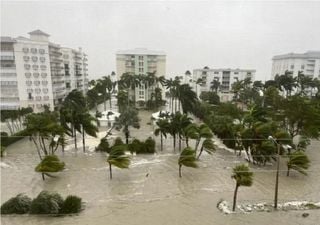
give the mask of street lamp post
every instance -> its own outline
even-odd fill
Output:
[[[278,193],[279,179],[279,175],[280,159],[280,144],[271,136],[269,136],[268,139],[273,141],[276,144],[277,148],[277,165],[276,178],[275,187],[274,204],[274,209],[277,209],[278,201]]]

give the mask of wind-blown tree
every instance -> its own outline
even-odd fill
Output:
[[[237,166],[233,168],[233,173],[231,177],[236,180],[236,185],[234,193],[233,202],[233,211],[235,211],[236,203],[237,199],[237,195],[238,189],[240,186],[246,186],[248,187],[252,185],[253,181],[253,173],[252,173],[247,165],[241,164],[242,165],[237,165]]]
[[[306,170],[308,169],[310,165],[310,161],[307,155],[302,151],[297,151],[288,155],[289,158],[287,162],[287,176],[289,176],[290,172],[291,169],[295,170],[304,175],[308,175],[307,174]]]
[[[113,89],[113,84],[111,79],[110,76],[103,76],[102,79],[98,79],[96,84],[96,88],[97,92],[101,94],[103,98],[104,106],[104,111],[106,111],[106,102],[108,98],[109,100],[110,108],[111,110],[111,96]]]
[[[210,84],[211,84],[210,88],[212,92],[215,92],[213,93],[217,94],[221,84],[220,83],[218,80],[214,79]]]
[[[197,124],[196,123],[192,123],[188,125],[183,129],[183,135],[185,138],[187,148],[188,146],[189,148],[189,139],[191,139],[198,140],[199,136],[199,128]]]
[[[201,92],[200,96],[199,96],[201,100],[210,104],[219,105],[220,103],[220,97],[214,92],[210,92],[204,91],[202,92]]]
[[[160,133],[161,149],[162,152],[163,150],[163,137],[167,138],[167,134],[169,131],[169,121],[166,119],[159,119],[156,123],[157,127],[154,132],[154,133],[157,137]]]
[[[141,128],[139,123],[140,119],[138,116],[138,111],[135,109],[131,107],[126,107],[122,113],[120,114],[119,118],[116,118],[116,129],[120,130],[121,129],[123,128],[123,131],[125,135],[126,140],[126,144],[129,144],[129,135],[130,137],[129,127],[131,126],[137,129]]]
[[[45,175],[49,176],[50,177],[54,177],[51,175],[47,173],[49,173],[62,171],[65,167],[65,163],[60,161],[58,157],[55,155],[46,155],[43,160],[36,166],[35,171],[38,172],[42,173],[42,179],[45,180]]]
[[[179,101],[181,104],[183,113],[185,114],[194,112],[194,109],[197,102],[198,101],[197,94],[194,92],[189,84],[184,84],[177,86],[177,97]]]
[[[117,145],[112,147],[108,157],[107,160],[107,161],[109,165],[109,169],[110,179],[112,179],[112,166],[115,166],[122,169],[125,168],[129,168],[130,162],[130,158],[124,154],[127,149],[127,145]]]
[[[209,154],[211,155],[216,149],[216,147],[213,142],[212,139],[206,138],[208,139],[205,139],[202,143],[202,147],[201,145],[200,151],[198,155],[197,159],[200,159],[200,157],[203,151],[205,151]]]
[[[32,113],[33,111],[32,107],[24,108],[23,107],[16,110],[1,110],[0,117],[1,115],[1,122],[6,123],[6,125],[11,135],[23,129],[24,129],[24,122],[26,115]]]
[[[295,76],[294,78],[291,71],[285,71],[285,74],[278,76],[280,75],[276,75],[275,78],[275,80],[278,85],[278,87],[281,91],[285,91],[286,95],[286,97],[291,96],[292,91],[298,86],[297,82]]]
[[[213,134],[210,128],[207,124],[201,124],[198,129],[198,138],[196,139],[195,150],[197,153],[197,150],[202,138],[209,139],[211,139],[213,136]]]
[[[86,112],[86,113],[79,114],[79,120],[82,128],[81,132],[82,132],[83,152],[85,152],[85,134],[89,134],[88,135],[93,137],[97,137],[98,127],[93,123],[97,121],[90,113]]]
[[[184,136],[184,131],[186,127],[190,124],[191,124],[192,118],[187,116],[186,114],[181,114],[180,112],[176,112],[178,113],[173,114],[171,120],[173,124],[173,126],[176,126],[177,134],[179,138],[179,151],[181,151],[181,143]]]
[[[173,103],[175,95],[174,92],[174,80],[171,78],[167,80],[165,80],[165,84],[164,84],[167,90],[168,88],[169,90],[169,94],[170,98],[169,102],[171,106],[171,113],[173,113]]]
[[[30,136],[30,140],[34,142],[40,160],[42,160],[44,156],[53,155],[57,150],[59,146],[63,147],[65,143],[64,136],[65,131],[63,127],[59,124],[57,112],[53,112],[45,111],[46,112],[34,114],[34,113],[27,115],[25,122],[27,132]]]
[[[181,179],[182,175],[182,166],[190,167],[195,168],[199,167],[198,166],[196,162],[197,161],[196,159],[195,152],[192,148],[188,147],[184,149],[183,150],[180,155],[178,162],[179,168],[179,176]]]

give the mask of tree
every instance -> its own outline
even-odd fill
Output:
[[[168,136],[166,136],[169,130],[169,123],[167,119],[159,119],[156,123],[157,127],[154,132],[154,133],[157,137],[160,133],[161,143],[161,151],[163,151],[163,137],[167,138],[166,137]]]
[[[308,169],[310,165],[310,161],[307,155],[302,151],[296,151],[296,152],[289,154],[289,159],[287,163],[287,175],[288,177],[291,169],[295,170],[304,175],[307,175],[307,173],[308,172],[304,171]]]
[[[200,149],[199,155],[198,155],[197,159],[199,160],[200,157],[204,149],[208,154],[212,154],[216,149],[216,148],[212,140],[212,139],[207,138],[207,139],[204,140]]]
[[[178,85],[176,89],[177,93],[177,97],[179,101],[181,104],[184,115],[185,114],[194,112],[194,109],[196,104],[198,100],[197,95],[192,89],[189,84],[181,84],[183,85]]]
[[[220,83],[218,80],[214,79],[210,84],[211,84],[210,88],[212,91],[213,92],[217,94],[221,84]]]
[[[87,112],[85,113],[79,114],[79,119],[82,129],[82,133],[83,149],[84,153],[85,151],[85,134],[89,134],[88,135],[93,137],[97,137],[98,127],[93,123],[97,120],[89,113]]]
[[[119,118],[116,118],[116,129],[120,130],[123,126],[123,131],[125,135],[126,139],[126,144],[129,144],[129,135],[130,137],[129,127],[131,126],[137,129],[141,128],[139,123],[140,119],[138,116],[138,111],[135,109],[131,107],[126,107],[122,113],[120,114]]]
[[[196,159],[195,152],[192,148],[188,147],[184,149],[183,150],[180,155],[178,162],[179,168],[179,175],[180,179],[182,177],[182,173],[181,172],[182,166],[190,167],[195,168],[199,167],[198,166],[196,162]]]
[[[237,199],[237,195],[238,189],[240,186],[251,186],[253,182],[253,173],[251,172],[250,171],[248,166],[243,164],[239,165],[237,165],[237,166],[233,168],[233,173],[231,177],[236,180],[236,185],[234,193],[233,202],[233,211],[235,211],[236,203]]]
[[[46,155],[43,160],[36,166],[35,171],[37,172],[41,172],[42,174],[42,179],[45,180],[45,176],[43,175],[52,176],[47,173],[56,172],[62,171],[65,167],[65,163],[60,161],[58,157],[55,155]]]
[[[127,145],[117,145],[112,147],[109,155],[107,159],[107,161],[109,164],[109,169],[110,179],[112,179],[112,165],[117,167],[120,168],[128,168],[130,164],[130,159],[129,157],[125,155],[125,150],[127,150]]]
[[[203,91],[202,93],[201,91],[200,98],[201,100],[210,103],[208,104],[212,104],[216,105],[220,104],[220,97],[214,92],[209,92]]]

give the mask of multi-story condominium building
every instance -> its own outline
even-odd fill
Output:
[[[87,56],[80,50],[70,50],[71,53],[58,45],[53,43],[49,42],[49,35],[39,30],[30,32],[30,38],[20,37],[16,38],[6,37],[1,37],[1,66],[0,70],[1,80],[1,109],[17,109],[20,107],[32,107],[35,112],[42,111],[44,105],[49,106],[51,110],[60,103],[67,94],[72,90],[76,88],[84,92],[87,90]]]
[[[304,75],[314,78],[320,78],[320,51],[309,51],[307,52],[302,54],[288,53],[290,54],[280,55],[274,56],[272,59],[273,62],[272,67],[272,78],[273,80],[276,75],[282,75],[286,72],[284,71],[288,71],[292,72],[294,77],[297,76],[299,71],[302,71]]]
[[[166,72],[166,54],[161,51],[155,51],[142,48],[136,48],[138,49],[119,51],[116,54],[117,79],[119,80],[124,73],[128,73],[138,75],[146,75],[154,72],[156,77],[165,76]],[[135,90],[136,101],[142,101],[147,102],[151,97],[151,93],[149,89],[155,87],[147,87],[142,82]],[[165,94],[163,89],[162,92],[162,98],[164,99]]]
[[[243,80],[249,77],[253,82],[256,70],[233,69],[211,69],[207,67],[201,69],[194,69],[192,74],[188,76],[190,76],[189,82],[193,87],[199,97],[202,91],[210,91],[212,84],[214,80],[218,81],[220,84],[218,94],[220,96],[220,100],[224,102],[232,100],[233,96],[232,89],[232,84],[237,81]],[[200,78],[202,82],[198,85],[197,82]]]

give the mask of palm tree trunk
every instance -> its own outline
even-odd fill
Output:
[[[291,175],[290,174],[290,168],[288,166],[287,172],[287,176]]]
[[[182,175],[181,171],[182,167],[182,164],[179,164],[179,176],[181,179]]]
[[[109,164],[109,171],[110,179],[112,179],[112,166],[110,162]]]
[[[83,126],[82,129],[82,137],[83,141],[82,139],[83,145],[83,152],[85,152],[85,132]]]
[[[234,193],[233,204],[233,211],[235,211],[236,203],[237,199],[237,195],[238,187],[239,187],[237,183]]]
[[[177,136],[173,135],[173,144],[174,150],[175,152],[176,144],[176,137]]]
[[[190,138],[186,137],[186,146],[189,147],[189,139]]]
[[[196,153],[200,142],[200,139],[197,139],[196,142],[195,147],[195,151]]]
[[[201,147],[199,154],[197,158],[198,159],[199,159],[203,151],[203,147]]]
[[[104,94],[104,111],[106,111],[106,98]]]
[[[77,140],[76,129],[74,129],[74,137],[75,149],[77,149]]]
[[[42,179],[45,180],[45,175],[46,174],[42,173]]]
[[[179,152],[181,152],[181,138],[179,136]]]
[[[161,132],[161,151],[163,151],[163,136]]]

